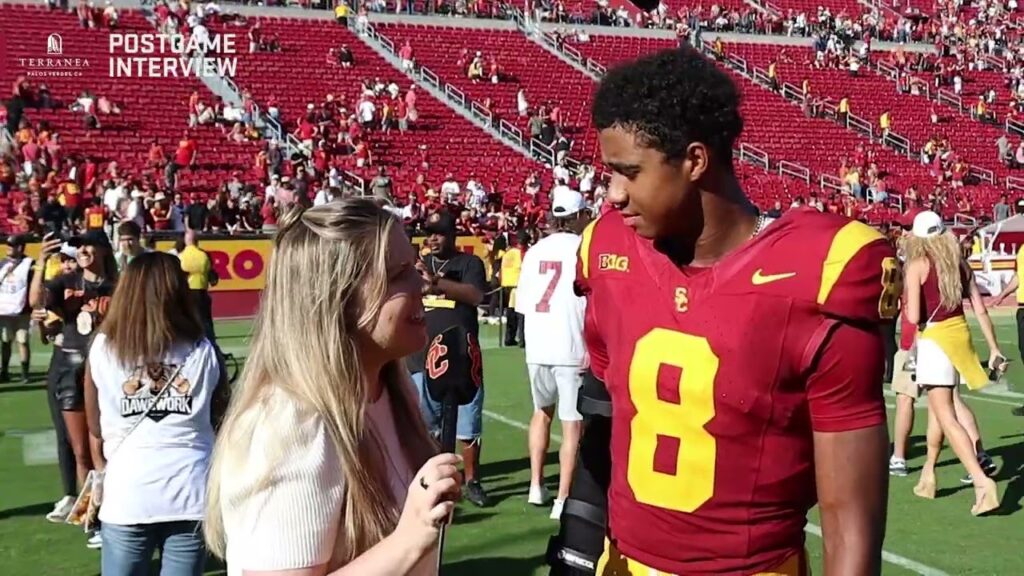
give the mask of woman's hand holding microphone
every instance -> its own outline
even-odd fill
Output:
[[[416,474],[410,487],[395,533],[403,541],[420,548],[424,553],[436,545],[441,526],[447,523],[457,501],[461,495],[461,476],[456,465],[463,460],[456,454],[447,453],[437,455],[427,461]]]

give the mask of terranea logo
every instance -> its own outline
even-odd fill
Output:
[[[89,68],[90,64],[87,58],[70,57],[64,54],[64,42],[62,36],[56,32],[48,36],[46,42],[46,51],[47,57],[43,58],[21,57],[16,58],[25,72],[26,76],[40,78],[73,77],[79,77],[83,75],[85,69]]]
[[[47,55],[63,55],[63,40],[60,34],[54,33],[47,38]]]
[[[152,33],[137,34],[131,33],[112,33],[109,37],[109,77],[147,77],[154,78],[177,77],[234,77],[237,66],[235,34],[211,34],[204,29],[200,32],[197,28],[191,35]]]

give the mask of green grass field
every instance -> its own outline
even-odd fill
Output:
[[[1010,394],[969,394],[989,450],[1000,466],[997,478],[1003,498],[1003,508],[990,518],[972,518],[968,512],[973,500],[972,489],[957,482],[963,471],[950,450],[944,452],[939,475],[939,497],[933,501],[918,500],[911,492],[924,452],[925,412],[918,411],[910,463],[913,471],[907,478],[892,478],[887,532],[885,574],[962,575],[991,575],[1008,576],[1024,574],[1024,559],[1020,547],[1024,524],[1021,502],[1024,497],[1024,419],[1011,416],[1010,409],[1022,400]],[[524,427],[532,412],[522,350],[497,348],[497,327],[485,326],[484,338],[487,391],[483,462],[484,479],[495,505],[485,510],[462,504],[445,551],[446,575],[526,576],[548,574],[542,559],[548,537],[558,526],[547,517],[549,511],[527,505],[528,465]],[[7,575],[91,575],[99,573],[99,552],[86,549],[84,535],[75,527],[48,523],[44,517],[60,493],[57,465],[37,459],[40,452],[35,443],[50,427],[42,377],[50,352],[37,344],[33,357],[34,382],[28,386],[0,385],[0,573]],[[244,359],[247,347],[248,321],[219,322],[218,331],[224,349]],[[810,514],[807,543],[816,575],[821,573],[821,541],[815,533],[816,513]],[[1015,328],[1009,315],[996,318],[1005,353],[1015,356]],[[1024,384],[1024,368],[1017,361],[1010,370],[1009,381]],[[549,460],[550,487],[557,485],[554,452]],[[212,566],[209,574],[223,574],[223,570]]]

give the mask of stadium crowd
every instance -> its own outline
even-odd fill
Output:
[[[393,79],[367,78],[354,93],[327,94],[321,102],[309,102],[304,118],[285,118],[273,100],[259,103],[282,129],[276,134],[257,127],[257,103],[244,91],[240,105],[205,101],[195,92],[188,96],[181,140],[170,154],[154,141],[150,146],[146,170],[129,174],[110,161],[105,167],[95,158],[81,156],[45,121],[33,122],[31,111],[68,106],[82,114],[84,125],[96,131],[119,114],[117,95],[93,94],[87,85],[73,104],[56,101],[45,87],[20,76],[13,87],[14,101],[2,108],[15,145],[0,156],[0,191],[14,191],[8,223],[14,232],[40,232],[40,226],[66,218],[78,223],[100,195],[108,219],[132,218],[146,231],[181,230],[185,211],[192,211],[198,229],[232,233],[272,230],[279,215],[292,203],[319,204],[329,198],[351,194],[351,180],[345,175],[345,167],[380,168],[362,190],[393,199],[413,226],[444,203],[469,210],[460,221],[462,230],[505,231],[508,222],[536,222],[546,205],[547,193],[560,184],[580,189],[591,202],[599,203],[601,183],[588,165],[569,175],[560,165],[550,174],[534,175],[515,193],[475,179],[430,181],[421,172],[411,190],[395,184],[384,167],[392,160],[374,150],[373,131],[398,130],[416,139],[415,88],[403,88]],[[854,39],[886,38],[934,41],[939,54],[906,54],[900,50],[875,58],[904,72],[905,90],[914,90],[916,80],[962,93],[965,74],[992,66],[1005,66],[1006,93],[993,87],[980,94],[970,110],[982,122],[1015,117],[1021,92],[1020,69],[1014,59],[1020,50],[1007,20],[1014,12],[997,2],[975,12],[958,5],[937,5],[938,18],[914,18],[908,38],[896,38],[855,22],[842,12],[833,17],[825,8],[806,26],[789,26],[786,32],[815,35],[816,57],[809,61],[781,49],[769,69],[776,81],[797,83],[795,76],[774,73],[775,63],[851,69],[870,64],[870,45],[854,50]],[[853,199],[823,191],[823,207],[866,212],[895,192],[913,202],[918,197],[971,213],[971,198],[955,192],[967,177],[968,161],[939,133],[921,149],[921,161],[928,165],[939,186],[926,192],[913,187],[894,191],[884,177],[887,167],[874,164],[870,150],[851,149],[835,173]],[[180,173],[197,167],[203,153],[189,132],[199,127],[217,125],[228,142],[261,141],[252,172],[240,170],[215,193],[192,192],[177,186]],[[281,39],[260,33],[260,26],[223,12],[218,4],[158,3],[155,8],[160,30],[196,34],[220,26],[242,26],[247,30],[252,50],[275,50]],[[531,116],[530,135],[555,149],[560,158],[570,152],[574,143],[561,132],[559,106],[528,102],[528,95],[519,91],[518,114]],[[458,58],[468,77],[501,81],[501,64],[491,56],[464,52]],[[649,16],[699,29],[719,19],[705,17],[704,8],[681,8],[673,19],[664,3]],[[856,110],[856,100],[820,98],[804,79],[807,115],[818,116],[826,106]],[[83,4],[77,8],[83,26],[117,26],[117,10],[93,8]],[[1008,141],[998,143],[998,153],[1008,166],[1018,166],[1024,150]],[[341,44],[328,56],[335,65],[359,68],[347,46]],[[407,70],[414,66],[414,47],[406,43],[400,51]],[[587,37],[564,30],[555,33],[571,44]],[[431,162],[431,152],[423,147],[420,162],[423,173]],[[878,122],[884,132],[895,120],[888,111]],[[945,112],[933,104],[931,114],[937,124]],[[360,9],[383,10],[384,5],[375,2]],[[301,143],[301,149],[288,143],[290,135]],[[523,202],[508,202],[506,198],[525,198]],[[960,20],[972,14],[969,26]],[[748,12],[738,21],[752,20]]]
[[[879,398],[839,393],[815,374],[875,374],[852,363],[862,349],[877,370],[900,371],[858,326],[890,319],[898,310],[897,236],[910,233],[911,300],[933,315],[914,324],[962,320],[964,295],[983,318],[986,309],[971,279],[927,284],[928,266],[940,266],[942,277],[961,277],[962,262],[940,217],[951,206],[982,221],[1010,218],[1011,199],[1004,193],[988,214],[973,205],[967,160],[939,133],[919,153],[935,187],[894,189],[887,181],[892,171],[863,143],[846,150],[834,173],[843,186],[750,206],[731,168],[733,144],[742,129],[737,92],[725,74],[691,50],[651,56],[676,71],[696,71],[704,93],[686,95],[708,110],[725,101],[724,113],[687,118],[657,89],[639,89],[653,74],[620,72],[603,86],[594,113],[610,175],[586,162],[569,162],[572,147],[558,106],[517,92],[516,111],[534,137],[557,152],[551,164],[530,174],[516,190],[450,173],[432,182],[426,174],[445,157],[420,145],[418,158],[395,159],[374,147],[381,133],[416,141],[420,133],[416,89],[395,78],[370,77],[307,104],[304,113],[292,118],[273,100],[258,102],[245,90],[239,104],[205,101],[199,90],[181,94],[181,107],[166,113],[182,137],[170,153],[154,138],[138,171],[80,152],[37,112],[65,108],[79,116],[88,136],[119,122],[119,98],[82,85],[74,102],[57,102],[45,85],[19,75],[2,112],[12,138],[0,152],[0,193],[10,207],[2,316],[17,319],[5,328],[0,379],[7,380],[15,343],[27,379],[29,318],[41,325],[44,341],[56,346],[47,382],[64,492],[47,519],[88,524],[87,546],[101,549],[104,574],[131,574],[161,547],[161,563],[180,574],[201,573],[207,545],[236,571],[328,566],[348,573],[427,574],[437,560],[436,539],[461,492],[477,507],[490,504],[479,465],[483,393],[478,332],[481,318],[504,324],[504,343],[526,347],[535,412],[530,426],[531,478],[527,499],[560,519],[570,491],[581,414],[574,409],[588,348],[595,359],[589,380],[625,368],[624,346],[603,351],[603,346],[651,319],[642,314],[621,321],[622,334],[584,319],[583,293],[614,319],[628,295],[603,277],[630,269],[617,235],[630,228],[658,240],[682,235],[675,222],[696,217],[662,201],[668,190],[707,195],[707,220],[728,232],[665,263],[716,263],[747,244],[780,270],[809,261],[833,239],[819,230],[779,228],[803,218],[830,233],[849,229],[871,259],[861,272],[870,282],[833,278],[839,297],[828,302],[829,290],[800,284],[786,298],[809,298],[792,322],[833,322],[840,339],[808,367],[805,349],[722,360],[723,372],[757,361],[756,385],[772,388],[787,356],[800,356],[800,376],[816,392],[798,434],[788,427],[780,453],[806,456],[792,485],[811,489],[818,441],[851,459],[817,460],[850,476],[820,474],[828,553],[874,574],[882,540],[877,508],[886,494],[864,487],[882,485],[885,409]],[[956,91],[958,77],[1005,61],[1012,119],[1018,93],[1024,100],[1020,47],[1005,30],[1008,8],[997,2],[983,5],[966,27],[963,6],[939,4],[933,20],[907,13],[894,23],[874,14],[767,15],[763,12],[660,8],[633,21],[643,27],[673,27],[683,38],[703,29],[814,35],[815,51],[799,66],[850,70],[869,64],[871,38],[934,40],[938,55],[893,53],[885,63]],[[225,420],[227,369],[215,337],[208,289],[218,280],[196,234],[239,235],[274,233],[275,245],[250,361]],[[948,435],[976,490],[975,515],[1000,505],[976,422],[959,405],[954,372],[935,370],[921,383],[897,391],[908,398],[926,395],[937,416],[929,436],[928,463],[915,492],[932,498],[942,433]],[[431,457],[443,410],[430,389],[432,348],[451,324],[457,326],[476,380],[475,396],[461,406],[455,453]],[[208,4],[159,1],[154,8],[159,30],[195,35],[227,25],[246,30],[251,52],[287,51],[288,41]],[[238,168],[214,190],[191,188],[184,176],[203,168],[198,132],[217,134],[223,147],[258,143],[250,167]],[[775,503],[793,537],[756,559],[759,571],[803,574],[803,493],[790,493]],[[691,309],[686,275],[667,265],[675,293],[662,324],[740,313],[746,303],[719,288],[707,288],[708,312]],[[571,361],[551,360],[535,314],[550,310],[553,286],[530,272],[547,267],[579,273],[558,286],[564,314],[547,331],[567,330]],[[556,402],[565,437],[560,486],[553,499],[540,474]],[[490,54],[465,50],[450,55],[471,83],[503,83],[502,63]],[[683,179],[676,172],[642,167],[630,152],[642,147],[664,167],[682,136],[703,139]],[[643,539],[645,509],[621,488],[613,493],[633,515],[617,512],[624,544]],[[767,307],[784,298],[750,290],[798,275],[743,271],[742,295]],[[83,1],[75,10],[82,27],[117,27],[120,16],[114,7],[99,9]],[[805,113],[818,118],[827,105],[846,115],[857,102],[819,99],[804,80]],[[541,18],[571,24],[586,22],[583,8],[544,3]],[[359,71],[361,64],[346,43],[323,54],[325,65]],[[81,485],[100,493],[101,477],[106,495],[96,519],[79,511]],[[497,3],[442,3],[452,15],[497,14]],[[1024,163],[1024,141],[1014,150],[1008,140],[992,144],[1009,167]],[[623,26],[634,17],[598,2],[595,21]],[[767,69],[775,91],[788,80],[774,66],[798,62],[782,48]],[[458,234],[484,238],[482,259],[456,250]],[[682,571],[692,560],[661,551],[644,561]],[[632,117],[655,109],[678,128],[652,138],[657,122]],[[995,375],[1006,364],[988,325],[989,367]],[[766,314],[760,344],[788,347]],[[180,239],[173,256],[156,252],[151,241],[165,233]],[[741,413],[748,374],[727,375]],[[419,170],[410,186],[391,175],[398,160]],[[398,49],[403,69],[412,70],[419,47],[407,42]],[[757,487],[721,484],[734,505]],[[845,541],[836,535],[840,517],[866,536]],[[907,474],[899,443],[888,462],[891,475]],[[28,237],[43,238],[37,261],[24,255]],[[686,518],[713,496],[696,504],[669,502]],[[762,232],[790,243],[784,252],[757,238]],[[880,223],[883,234],[833,214]],[[541,258],[555,236],[565,245],[552,258]],[[877,379],[850,376],[851,387],[877,386]],[[332,298],[323,298],[322,278],[336,279]],[[948,353],[933,348],[924,352],[938,366]],[[586,42],[585,34],[560,31],[566,42]],[[642,276],[635,290],[654,290],[655,279]],[[761,482],[742,469],[727,480]],[[413,10],[379,1],[369,10]],[[600,232],[586,223],[611,211]],[[408,244],[415,236],[427,237],[419,255]],[[728,48],[719,40],[711,52],[725,60]],[[694,347],[694,340],[670,335],[672,344]],[[888,111],[878,121],[883,132],[895,121]],[[987,108],[976,107],[977,120],[994,121]],[[714,562],[736,562],[736,554],[715,554]],[[725,467],[762,460],[736,456]],[[346,19],[352,9],[342,2],[334,14]],[[172,490],[151,489],[170,476]],[[648,220],[627,211],[646,206]],[[981,102],[999,102],[995,88]],[[372,178],[351,178],[353,166]],[[589,440],[608,451],[611,440]]]

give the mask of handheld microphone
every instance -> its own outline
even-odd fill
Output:
[[[441,404],[440,444],[443,452],[455,452],[458,406],[472,403],[482,383],[482,360],[480,347],[476,336],[461,326],[453,325],[432,338],[428,346],[425,362],[425,380],[427,392],[431,399]],[[442,561],[447,523],[441,526],[439,536],[437,574],[442,575]]]

